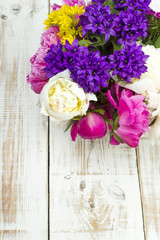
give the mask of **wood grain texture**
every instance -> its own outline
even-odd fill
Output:
[[[40,115],[39,109],[36,105],[38,97],[27,86],[25,78],[29,71],[29,58],[35,53],[38,48],[43,27],[42,23],[48,11],[48,0],[10,0],[4,1],[0,0],[0,80],[1,84],[0,93],[0,125],[1,129],[0,144],[0,240],[7,240],[83,240],[102,240],[106,239],[115,240],[160,240],[160,192],[159,188],[160,172],[160,144],[154,147],[150,146],[149,141],[146,136],[141,142],[137,154],[134,150],[124,145],[116,147],[108,146],[108,136],[101,140],[91,141],[85,141],[79,138],[75,143],[71,141],[69,133],[64,133],[62,128],[55,126],[50,121],[50,128],[48,128],[48,119]],[[154,0],[152,5],[154,10],[160,11],[160,0]],[[62,4],[60,0],[54,0],[50,3]],[[50,193],[48,197],[48,178]],[[48,155],[50,162],[48,173]],[[49,143],[48,140],[48,129],[49,131]]]
[[[42,22],[47,12],[49,2],[41,0],[30,0],[14,1],[8,0],[6,1],[0,0],[0,80],[1,84],[0,91],[0,125],[1,129],[0,142],[0,240],[44,240],[48,239],[48,214],[48,198],[47,194],[48,182],[47,170],[48,152],[48,134],[47,119],[40,116],[38,107],[36,106],[37,102],[37,96],[31,92],[29,85],[27,85],[25,76],[29,73],[29,59],[37,50],[40,39],[40,35],[43,28]]]
[[[160,143],[158,143],[154,146],[150,145],[149,141],[147,140],[143,140],[142,142],[141,140],[139,147],[137,151],[138,157],[138,164],[140,177],[140,181],[142,196],[144,219],[145,230],[146,240],[159,240],[160,238]]]
[[[50,151],[50,217],[51,235],[51,239],[68,239],[73,240],[77,235],[76,239],[110,239],[119,240],[136,239],[140,240],[144,239],[141,205],[137,171],[135,150],[129,148],[124,145],[117,147],[108,147],[107,139],[92,141],[86,141],[79,139],[74,143],[70,141],[69,133],[65,134],[51,124],[50,143],[51,148]],[[57,140],[56,136],[59,136]]]

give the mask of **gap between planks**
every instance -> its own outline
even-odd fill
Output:
[[[141,177],[140,164],[139,152],[139,148],[138,146],[135,150],[136,154],[136,158],[137,170],[138,179],[139,187],[140,196],[141,204],[142,216],[143,224],[144,240],[146,240],[146,232],[145,223],[144,212],[144,208],[143,199],[144,199],[142,191],[142,181]]]
[[[50,240],[50,119],[48,116],[48,240]],[[50,0],[48,0],[48,14],[50,14]]]

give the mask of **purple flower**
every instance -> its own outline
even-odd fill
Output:
[[[48,79],[49,78],[58,73],[65,70],[65,69],[69,69],[71,73],[71,78],[76,82],[83,88],[85,92],[96,92],[100,91],[100,88],[109,86],[107,81],[110,77],[109,71],[110,69],[110,64],[106,62],[106,57],[101,57],[99,51],[95,52],[90,52],[87,47],[81,46],[78,45],[78,41],[76,38],[71,45],[66,40],[66,44],[64,46],[66,52],[63,52],[62,45],[59,41],[57,45],[53,44],[44,59],[47,64],[44,70],[47,74]]]
[[[126,42],[124,45],[124,49],[119,50],[121,51],[115,51],[112,56],[111,54],[108,58],[110,61],[111,66],[113,70],[112,75],[117,75],[123,80],[130,82],[131,78],[135,77],[136,78],[140,79],[141,74],[146,72],[147,71],[147,67],[145,66],[146,62],[146,61],[149,56],[145,55],[142,50],[142,46],[137,46],[136,43],[130,43]]]
[[[106,42],[109,40],[110,36],[114,36],[115,35],[114,26],[114,14],[113,16],[110,12],[110,7],[108,6],[102,6],[102,4],[100,1],[96,1],[96,4],[94,4],[87,6],[84,14],[80,16],[80,20],[79,25],[82,25],[83,37],[88,33],[92,33],[97,35],[101,35],[104,34]]]
[[[119,15],[115,18],[116,25],[115,29],[118,39],[119,37],[118,43],[121,44],[125,41],[135,41],[140,37],[144,38],[143,39],[147,36],[148,24],[148,20],[146,19],[146,15],[140,11],[139,10],[127,9],[127,11],[121,11]]]
[[[85,46],[83,51],[79,51],[79,53],[74,55],[72,64],[70,64],[69,69],[71,73],[71,78],[76,82],[83,88],[85,92],[99,92],[101,88],[109,86],[107,80],[110,79],[110,73],[109,75],[110,66],[106,61],[106,57],[101,57],[99,51],[93,52],[89,52],[89,51]]]
[[[92,0],[92,3],[96,4],[98,2],[102,4],[107,0]]]
[[[80,54],[78,53],[85,51],[86,47],[80,46],[79,47],[78,39],[75,39],[72,44],[72,46],[66,39],[66,44],[64,46],[68,53],[69,53],[70,57],[72,57],[76,54]]]
[[[151,0],[113,0],[116,4],[115,9],[119,10],[123,10],[125,8],[136,8],[143,11],[144,12],[145,12],[149,9],[149,5],[151,2]]]
[[[63,51],[62,49],[63,45],[61,44],[59,40],[58,41],[57,45],[53,44],[51,45],[49,50],[48,50],[47,54],[44,59],[47,64],[44,70],[47,74],[47,77],[50,78],[58,73],[67,69],[67,65],[66,61],[67,57]]]

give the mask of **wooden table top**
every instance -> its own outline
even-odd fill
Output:
[[[37,104],[38,96],[32,92],[26,82],[26,76],[30,70],[29,59],[36,51],[39,46],[41,33],[44,27],[43,22],[47,15],[50,2],[46,0],[0,0],[0,80],[1,84],[0,91],[0,125],[1,129],[0,140],[0,240],[116,240],[160,240],[160,142],[155,146],[150,145],[148,138],[144,136],[137,149],[131,149],[125,145],[108,147],[108,136],[101,140],[91,141],[84,141],[79,138],[75,143],[71,141],[69,133],[64,133],[62,127],[56,127],[47,118],[40,115]],[[154,6],[160,9],[160,0],[154,0]],[[57,0],[50,3],[62,3]]]

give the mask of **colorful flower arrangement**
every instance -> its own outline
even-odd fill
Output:
[[[42,114],[50,116],[51,120],[57,123],[66,122],[66,130],[71,129],[71,137],[74,142],[78,134],[82,139],[92,139],[103,138],[108,131],[110,134],[110,144],[117,145],[124,143],[132,147],[137,147],[141,136],[148,131],[151,138],[151,142],[157,141],[160,137],[160,13],[152,10],[149,6],[151,0],[92,0],[86,4],[84,0],[63,0],[62,6],[55,4],[52,7],[52,11],[48,16],[44,23],[46,28],[41,37],[41,45],[37,52],[31,59],[31,72],[27,77],[27,82],[31,84],[31,88],[35,93],[39,94],[39,100]]]

